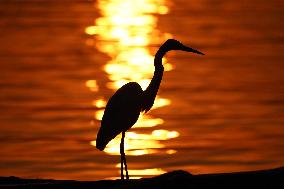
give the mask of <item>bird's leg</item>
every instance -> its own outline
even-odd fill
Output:
[[[126,156],[124,152],[124,142],[123,145],[123,154],[124,166],[126,173],[126,179],[129,180],[128,169],[127,170]],[[125,138],[125,132],[122,132],[122,138]]]
[[[126,179],[129,180],[128,169],[127,169],[126,156],[124,156],[124,163],[126,174]]]
[[[122,135],[120,146],[120,150],[121,160],[121,180],[124,180],[123,166],[124,160],[124,156],[123,158],[124,154],[124,136]]]

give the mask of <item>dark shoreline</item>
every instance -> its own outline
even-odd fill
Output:
[[[135,179],[127,181],[115,180],[86,181],[64,180],[40,179],[24,179],[16,177],[0,177],[0,188],[12,188],[16,189],[18,188],[22,189],[26,188],[55,189],[75,189],[82,188],[86,189],[90,188],[95,189],[99,188],[108,189],[116,188],[139,189],[149,189],[153,188],[157,189],[168,188],[190,188],[194,189],[196,188],[200,189],[205,188],[228,188],[226,189],[235,188],[275,188],[284,189],[284,167],[265,170],[242,172],[231,173],[209,174],[193,175],[185,171],[180,170],[167,173],[157,176],[151,178]]]

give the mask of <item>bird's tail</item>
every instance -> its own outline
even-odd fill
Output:
[[[96,141],[96,148],[100,150],[101,151],[103,151],[105,148],[107,144],[105,141],[105,139],[104,141],[101,135],[98,134],[100,133],[98,133]]]
[[[100,150],[101,151],[103,151],[105,148],[105,146],[96,144],[96,148]]]
[[[107,125],[102,124],[98,132],[96,142],[96,148],[102,151],[103,151],[109,142],[113,139],[120,133],[119,130],[115,129],[111,129],[113,128],[107,126]]]
[[[109,141],[113,139],[116,135],[113,134],[111,130],[106,130],[106,127],[101,127],[98,132],[96,140],[96,148],[100,150],[101,151],[103,151],[108,143],[109,143]]]

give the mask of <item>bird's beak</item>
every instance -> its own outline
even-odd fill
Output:
[[[180,50],[188,52],[192,52],[198,54],[205,55],[205,54],[199,51],[186,46],[182,44],[181,43],[181,47]]]

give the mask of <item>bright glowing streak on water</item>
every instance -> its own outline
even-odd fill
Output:
[[[85,85],[92,91],[95,92],[99,91],[99,87],[96,80],[90,80],[86,81]]]
[[[85,33],[95,37],[95,40],[88,40],[85,44],[95,46],[98,50],[108,55],[112,59],[105,64],[103,68],[107,75],[109,80],[104,87],[115,91],[128,82],[137,82],[144,91],[149,84],[153,75],[154,69],[153,61],[155,56],[148,46],[155,46],[171,36],[170,34],[163,34],[156,29],[158,18],[152,14],[167,14],[169,10],[163,0],[124,0],[126,1],[115,0],[105,1],[101,0],[96,3],[102,17],[95,19],[95,26],[90,26],[85,29]],[[140,115],[136,124],[132,127],[137,129],[126,133],[125,144],[125,150],[127,155],[140,156],[147,154],[174,154],[177,150],[169,149],[165,149],[165,145],[160,141],[174,139],[179,136],[179,132],[157,129],[147,133],[139,133],[139,128],[153,128],[164,123],[162,118],[155,117],[150,113]],[[120,145],[121,135],[119,135],[108,144],[104,151],[105,152],[112,155],[120,155]],[[129,170],[129,174],[137,176],[162,174],[166,171],[156,168],[151,169],[137,170]],[[101,109],[96,111],[94,116],[96,120],[101,120],[104,112],[103,108],[106,106],[106,100],[99,98],[93,101],[93,106]],[[157,96],[152,109],[158,109],[170,105],[171,100]],[[89,89],[93,91],[99,90],[95,80],[90,80],[85,83]],[[172,71],[173,67],[164,57],[163,62],[166,71]],[[96,140],[89,142],[95,147]]]
[[[129,170],[129,173],[132,175],[154,175],[161,174],[165,173],[165,171],[161,169],[157,168],[154,168],[152,169],[136,170]],[[115,165],[117,166],[115,167],[120,168],[120,163]]]
[[[163,140],[167,140],[178,137],[179,133],[175,131],[159,130],[155,130],[150,134],[139,134],[135,132],[128,132],[126,133],[125,144],[125,150],[127,151],[127,155],[141,155],[148,154],[161,153],[161,150],[159,151],[156,149],[162,149],[166,146],[159,142],[159,141]],[[104,151],[110,154],[115,155],[119,155],[120,153],[119,145],[120,143],[121,135],[119,135],[109,143]],[[172,154],[176,152],[177,151],[173,150],[168,150],[163,153]],[[97,141],[93,140],[95,141],[91,141],[91,145],[95,146]]]

